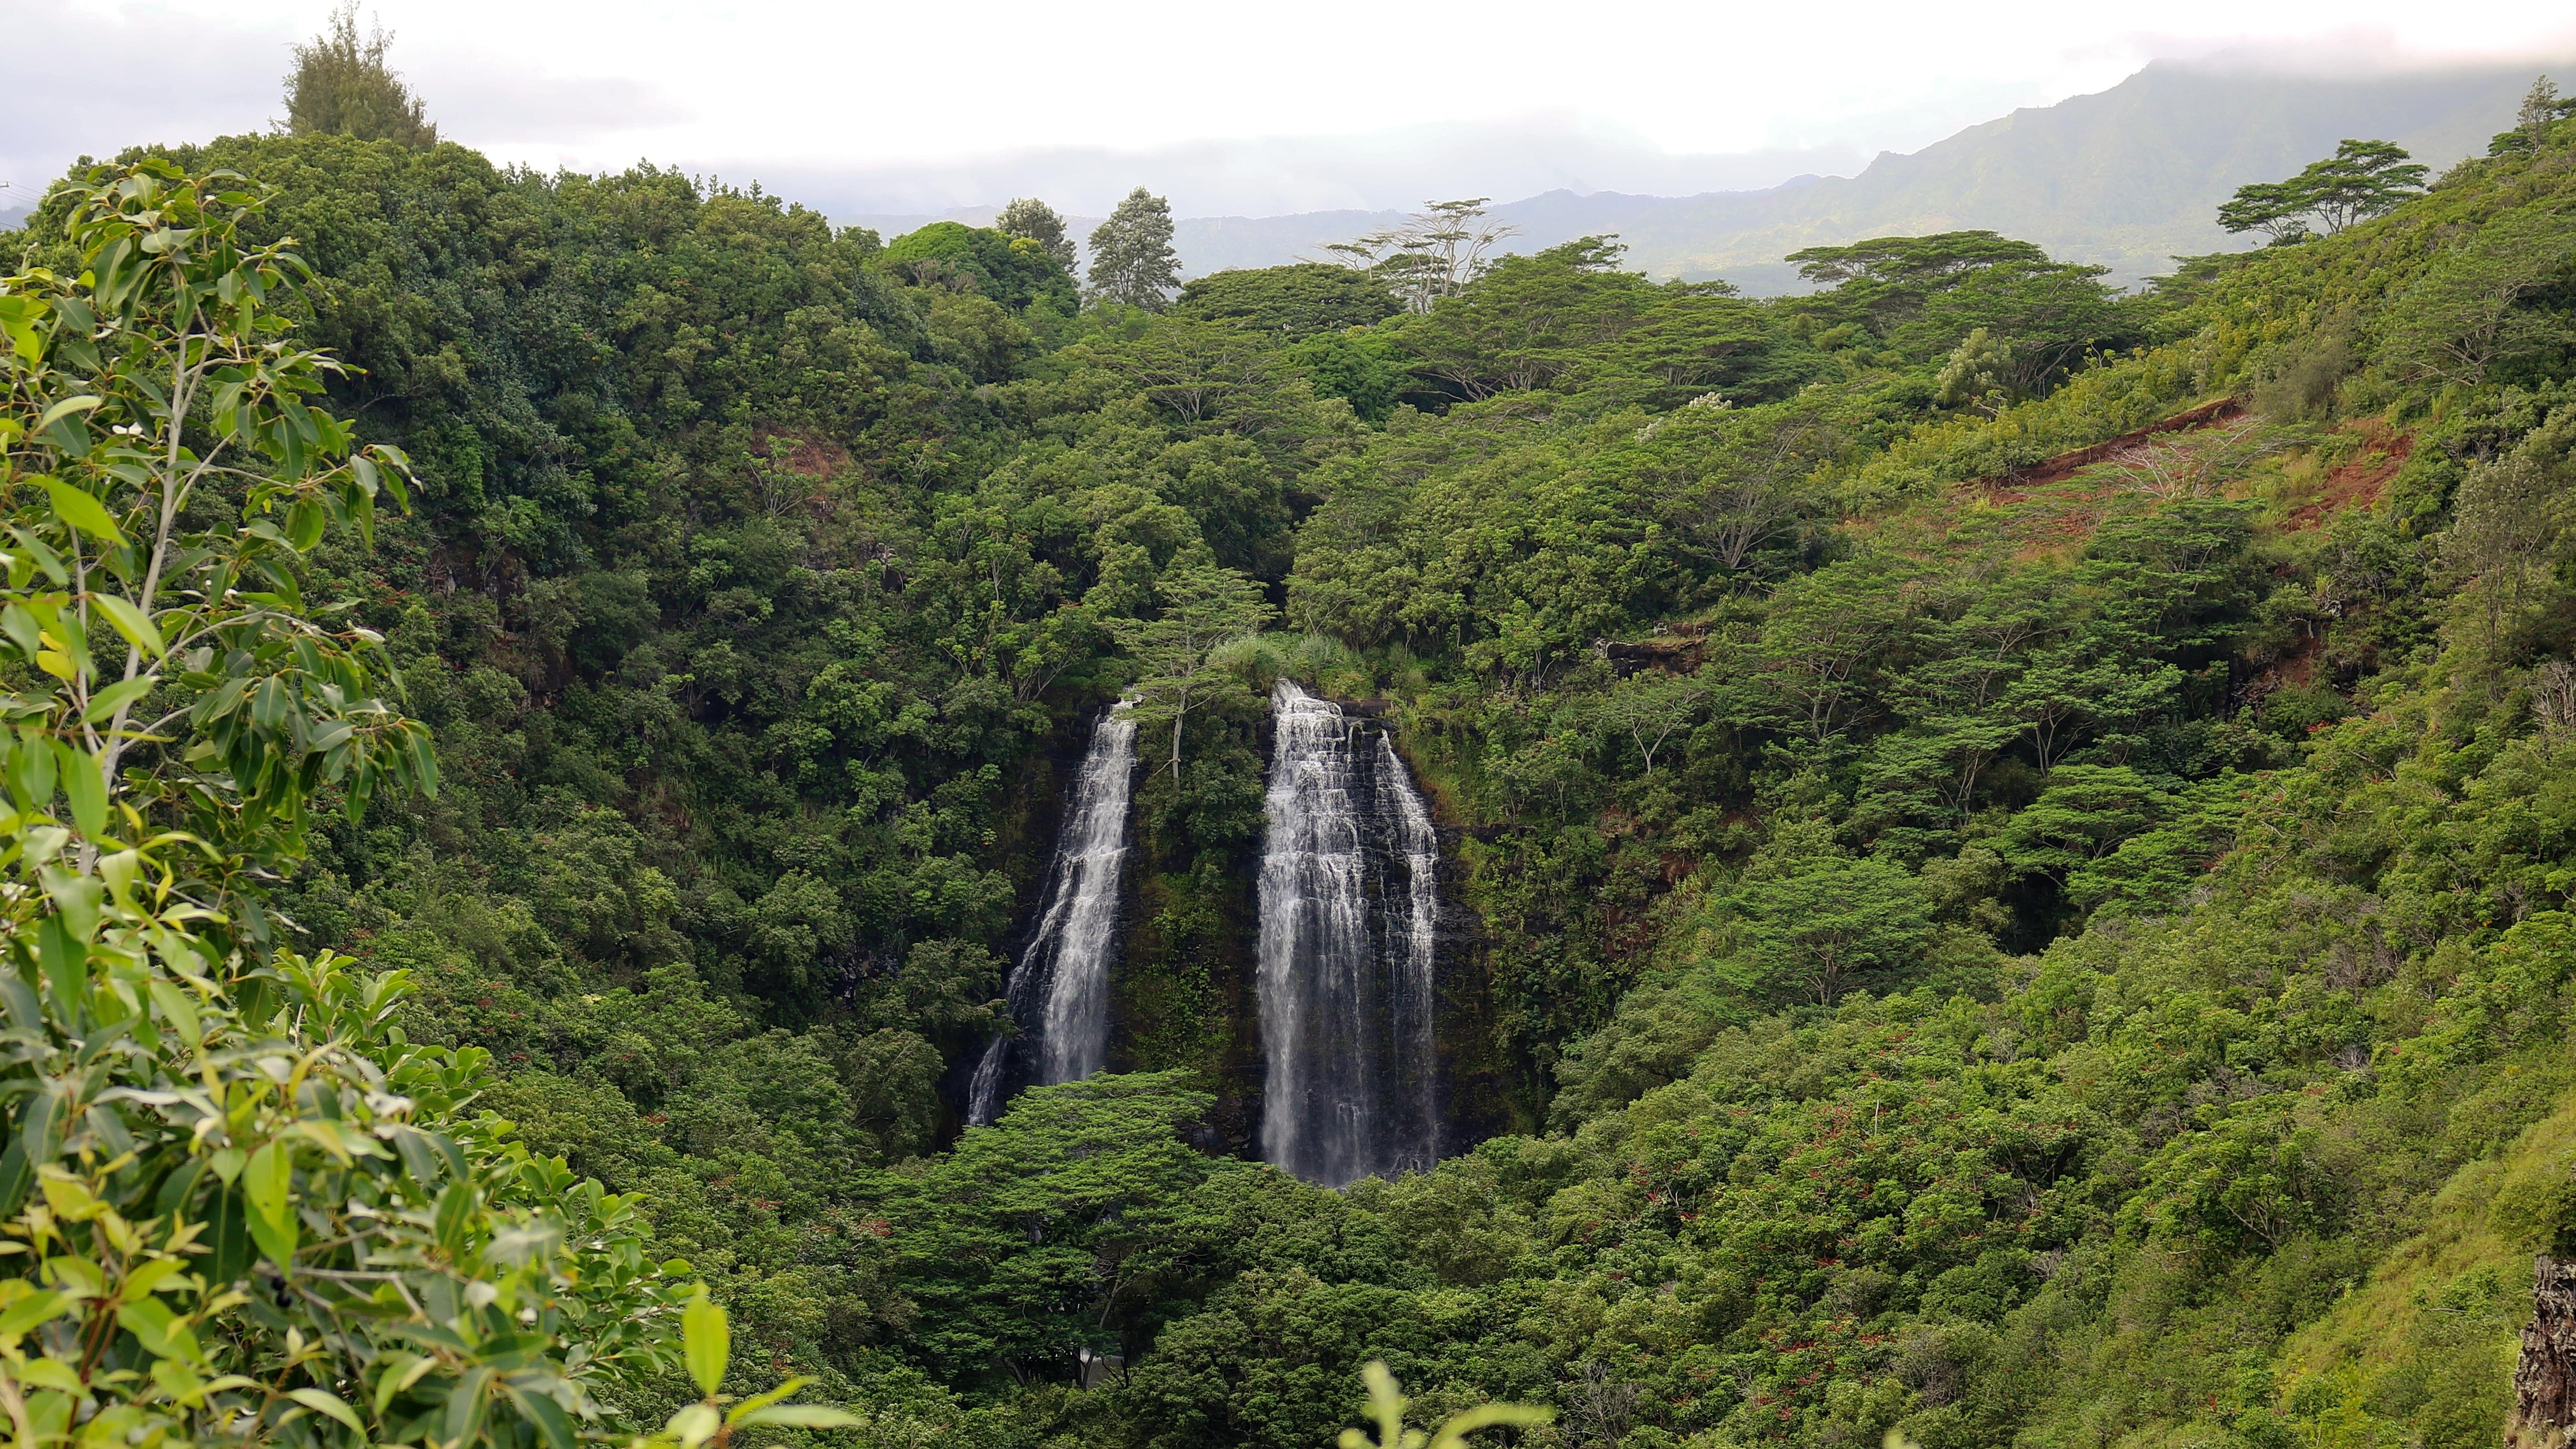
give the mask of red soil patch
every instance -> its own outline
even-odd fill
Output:
[[[2409,459],[2414,441],[2413,434],[2392,432],[2385,424],[2372,419],[2361,426],[2373,448],[2371,454],[2328,471],[2318,496],[2290,513],[2284,526],[2287,531],[2298,531],[2319,526],[2331,515],[2346,508],[2371,506]]]
[[[810,479],[828,478],[850,464],[849,454],[837,444],[805,434],[781,429],[764,435],[761,440],[769,459],[789,472]]]
[[[2010,469],[2001,477],[1980,480],[1971,486],[1984,486],[1997,503],[2017,502],[2026,489],[2066,480],[2083,469],[2113,459],[2147,442],[2158,434],[2192,430],[2232,420],[2245,412],[2244,404],[2233,398],[2224,398],[2077,450],[2061,454],[2025,468]]]

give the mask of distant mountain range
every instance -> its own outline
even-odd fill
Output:
[[[1530,251],[1588,234],[1616,233],[1628,247],[1630,263],[1658,276],[1729,280],[1759,295],[1798,289],[1795,269],[1780,259],[1793,250],[1880,236],[1982,227],[2039,243],[2061,258],[2108,266],[2115,280],[2130,284],[2170,268],[2170,258],[2243,246],[2215,226],[2214,209],[2241,184],[2287,176],[2349,136],[2391,139],[2440,172],[2507,127],[2537,68],[2529,64],[2328,78],[2201,64],[2158,61],[2109,90],[1983,122],[1913,154],[1882,153],[1855,176],[1803,176],[1770,188],[1673,197],[1557,189],[1493,208],[1497,218],[1519,228],[1511,248]],[[1176,222],[1176,241],[1187,275],[1284,263],[1399,220],[1401,212],[1349,209],[1266,217],[1189,217]],[[930,214],[844,216],[891,236],[943,217],[983,225],[1003,198],[994,205]],[[1096,219],[1075,218],[1084,233]]]

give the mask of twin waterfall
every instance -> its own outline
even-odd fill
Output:
[[[1039,923],[1007,983],[1008,1006],[1023,1032],[1019,1039],[999,1038],[989,1046],[971,1082],[969,1121],[977,1126],[993,1122],[1016,1084],[1051,1084],[1081,1079],[1105,1063],[1108,1019],[1109,972],[1124,861],[1137,729],[1123,701],[1096,721],[1048,875]]]
[[[1368,1175],[1427,1170],[1437,1159],[1432,1022],[1438,845],[1426,810],[1385,734],[1360,730],[1339,708],[1283,680],[1274,690],[1274,744],[1267,800],[1268,832],[1259,887],[1258,993],[1267,1076],[1261,1138],[1263,1158],[1308,1181],[1338,1186]]]
[[[1303,1179],[1330,1186],[1432,1167],[1440,1149],[1434,1033],[1439,844],[1427,809],[1388,737],[1283,679],[1273,694],[1274,741],[1267,794],[1267,839],[1258,885],[1257,1000],[1266,1074],[1260,1130],[1261,1156]],[[1109,995],[1135,757],[1135,725],[1122,704],[1095,723],[1049,873],[1038,922],[1008,981],[1008,1003],[1021,1034],[993,1042],[971,1080],[969,1121],[990,1124],[1018,1086],[1078,1080],[1105,1065]]]

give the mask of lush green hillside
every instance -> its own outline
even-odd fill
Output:
[[[1555,1406],[1524,1444],[2313,1444],[2493,1442],[2532,1253],[2567,1231],[2565,1013],[2576,965],[2576,533],[2576,122],[2559,122],[2342,235],[2199,266],[2142,298],[1989,232],[1892,239],[1812,257],[1824,290],[1777,303],[1643,278],[1597,238],[1503,261],[1419,314],[1319,267],[1204,278],[1161,312],[1081,303],[1044,249],[954,225],[886,244],[783,203],[645,169],[602,179],[500,171],[470,151],[327,135],[230,139],[173,158],[273,187],[251,239],[290,237],[318,277],[292,314],[351,365],[327,400],[417,469],[417,510],[317,545],[300,587],[381,634],[445,783],[324,821],[245,890],[290,942],[413,972],[407,1040],[486,1049],[501,1072],[477,1100],[614,1192],[733,1309],[740,1389],[795,1371],[870,1414],[868,1444],[1317,1446],[1355,1417],[1361,1363],[1384,1358],[1431,1413],[1493,1397]],[[1247,974],[1265,684],[1280,673],[1387,707],[1448,827],[1477,939],[1449,973],[1442,1053],[1461,1121],[1505,1129],[1426,1175],[1327,1193],[1244,1159],[1260,1104]],[[954,1104],[1046,857],[1075,719],[1152,667],[1198,681],[1176,768],[1139,775],[1134,898],[1110,1077],[1026,1093],[997,1126],[960,1132]],[[1182,666],[1147,654],[1154,626],[1250,589],[1284,626]],[[33,265],[75,261],[61,206],[16,237]]]

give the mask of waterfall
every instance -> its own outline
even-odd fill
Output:
[[[1396,962],[1394,1027],[1397,1039],[1418,1066],[1411,1078],[1427,1154],[1434,1162],[1438,1157],[1434,1019],[1434,968],[1439,910],[1437,880],[1440,857],[1439,843],[1427,809],[1387,734],[1379,733],[1377,754],[1382,794],[1394,804],[1395,849],[1404,862],[1407,897],[1400,933],[1400,959]]]
[[[1267,798],[1268,833],[1259,885],[1258,995],[1266,1069],[1261,1145],[1266,1159],[1307,1180],[1337,1187],[1362,1177],[1428,1169],[1438,1154],[1433,1025],[1438,849],[1429,814],[1387,738],[1286,680],[1274,689],[1274,748]]]
[[[1009,978],[1006,999],[1022,1035],[994,1040],[977,1067],[970,1092],[970,1123],[986,1125],[996,1118],[1015,1080],[1049,1084],[1081,1079],[1104,1065],[1107,1033],[1108,970],[1115,928],[1135,756],[1136,727],[1123,701],[1096,721],[1047,876],[1039,921]]]

